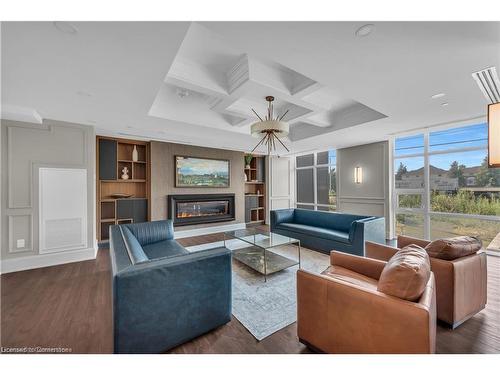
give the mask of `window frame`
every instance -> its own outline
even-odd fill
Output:
[[[394,135],[391,140],[392,146],[392,169],[397,160],[415,157],[423,157],[424,165],[424,187],[420,189],[397,189],[395,183],[395,171],[391,174],[392,197],[392,233],[396,234],[396,218],[397,214],[418,214],[423,215],[424,227],[424,238],[429,241],[431,237],[431,216],[443,216],[461,218],[479,219],[496,221],[500,222],[500,216],[470,214],[433,211],[430,200],[431,196],[430,183],[430,158],[435,155],[451,154],[472,151],[488,151],[487,146],[460,147],[444,150],[430,151],[430,134],[434,132],[449,130],[480,124],[487,121],[483,118],[464,123],[457,123],[451,126],[421,129],[419,132],[402,133]],[[423,152],[397,156],[395,148],[397,138],[413,136],[423,134],[424,140]],[[400,194],[422,194],[422,208],[400,208],[398,201]]]
[[[295,159],[295,188],[298,192],[298,183],[297,172],[298,170],[313,169],[313,203],[309,203],[299,202],[297,199],[297,195],[295,195],[294,200],[294,207],[297,208],[297,205],[310,206],[313,210],[317,211],[318,207],[322,207],[333,208],[333,211],[337,211],[337,205],[333,205],[325,204],[318,203],[317,188],[318,188],[317,181],[317,169],[326,167],[329,168],[333,166],[335,169],[335,173],[337,173],[337,149],[330,148],[325,150],[310,152],[306,152],[293,156],[296,158],[300,156],[308,155],[313,154],[313,165],[309,166],[299,167],[296,166],[297,164]],[[328,158],[328,163],[324,164],[317,164],[318,158],[318,153],[329,152],[331,151],[335,151],[335,164],[330,164],[329,162],[330,158]],[[336,182],[335,191],[337,191],[338,183],[338,178],[336,178]]]

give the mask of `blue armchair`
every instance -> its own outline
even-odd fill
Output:
[[[333,250],[341,251],[355,255],[364,256],[365,241],[370,241],[385,244],[385,219],[381,217],[364,216],[333,212],[317,211],[302,209],[282,209],[271,211],[271,231],[276,233],[295,238],[300,240],[302,245],[311,249],[329,254]]]
[[[136,224],[118,225],[110,227],[110,249],[112,268],[113,307],[114,329],[114,353],[156,353],[165,351],[226,323],[231,320],[231,253],[225,247],[190,253],[173,239],[173,226],[170,220]]]

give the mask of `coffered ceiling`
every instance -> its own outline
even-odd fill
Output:
[[[2,112],[5,117],[37,117],[95,125],[98,133],[140,137],[208,146],[250,150],[257,141],[250,134],[250,125],[257,120],[251,109],[264,114],[266,106],[265,95],[276,96],[275,112],[289,111],[286,118],[291,128],[287,143],[293,152],[330,147],[342,147],[386,139],[392,134],[421,127],[483,117],[487,104],[471,76],[472,72],[490,66],[500,67],[500,23],[454,22],[416,23],[378,22],[370,36],[356,37],[355,31],[367,22],[217,22],[197,23],[175,22],[71,22],[77,32],[69,34],[59,31],[52,22],[2,22]],[[445,96],[436,100],[430,96],[443,92]]]
[[[250,134],[250,125],[258,119],[251,109],[255,109],[258,113],[265,114],[267,104],[264,99],[268,94],[275,97],[274,109],[276,113],[287,113],[285,118],[291,125],[289,137],[291,142],[329,133],[335,130],[380,119],[386,116],[302,74],[276,62],[251,55],[224,40],[204,26],[192,24],[170,68],[149,112],[151,116],[246,134]]]

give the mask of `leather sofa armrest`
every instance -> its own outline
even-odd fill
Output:
[[[370,218],[361,219],[353,222],[350,229],[349,234],[349,239],[352,244],[358,249],[357,255],[365,255],[365,241],[369,241],[378,243],[385,244],[385,218],[369,217]]]
[[[487,256],[485,252],[481,252],[476,254],[456,259],[450,262],[453,266],[453,281],[454,289],[452,289],[454,298],[453,305],[453,309],[454,313],[453,322],[457,323],[462,321],[471,315],[484,308],[487,302]]]
[[[328,332],[325,328],[327,326],[328,312],[328,292],[327,294],[328,281],[327,277],[318,274],[314,274],[304,270],[300,269],[297,272],[297,332],[299,339],[304,340],[313,345],[318,349],[322,349],[329,339]]]
[[[431,275],[424,291],[419,299],[417,303],[425,308],[430,311],[432,310],[433,306],[434,304],[435,306],[435,277],[433,273],[431,271]]]
[[[434,275],[431,271],[431,275],[424,291],[418,302],[419,307],[420,307],[427,311],[428,317],[428,328],[430,344],[432,349],[432,354],[435,350],[436,338],[436,326],[437,312],[436,289],[436,284]]]
[[[365,241],[365,256],[372,259],[375,259],[387,262],[399,249],[397,248],[369,241]]]
[[[400,249],[408,245],[413,244],[417,245],[423,248],[424,248],[431,242],[429,241],[412,237],[409,236],[399,235],[397,239],[397,247]]]
[[[293,222],[294,214],[294,210],[293,208],[291,209],[287,209],[273,210],[270,212],[271,226],[271,230],[281,223]]]
[[[330,251],[330,261],[331,265],[338,266],[348,269],[366,276],[378,280],[380,277],[380,275],[386,263],[382,261],[363,257],[345,253],[336,251]]]

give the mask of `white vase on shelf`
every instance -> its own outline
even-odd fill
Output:
[[[132,156],[132,160],[135,162],[139,161],[138,160],[138,153],[136,145],[135,144],[133,149]]]

